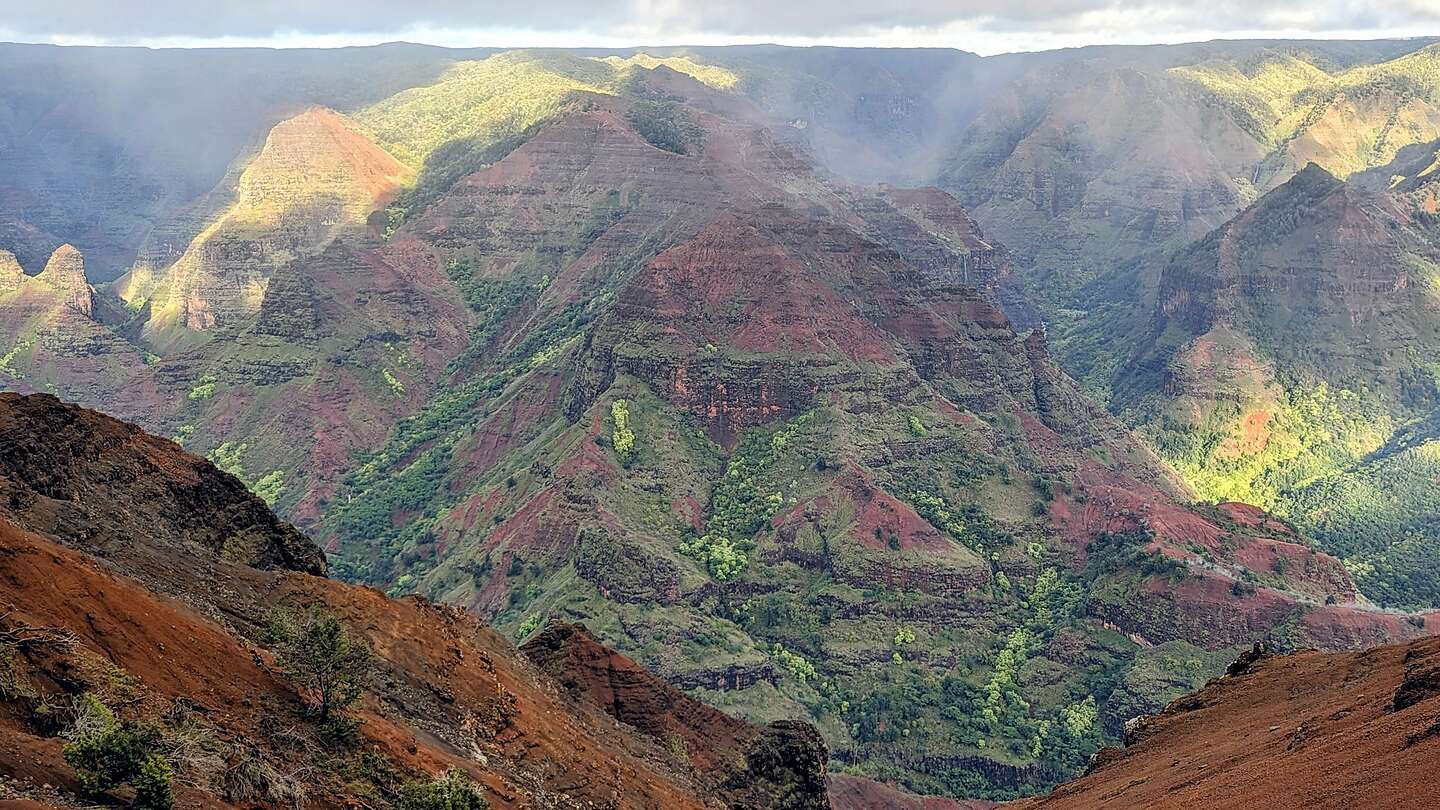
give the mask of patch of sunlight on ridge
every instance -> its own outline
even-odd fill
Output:
[[[1434,108],[1440,107],[1440,48],[1432,45],[1383,63],[1358,65],[1331,74],[1299,55],[1272,50],[1244,60],[1219,59],[1171,68],[1168,74],[1200,88],[1229,112],[1233,121],[1262,145],[1280,150],[1302,139],[1313,141],[1298,157],[1302,162],[1312,159],[1340,178],[1391,161],[1402,146],[1432,140],[1440,131],[1433,119]],[[1370,102],[1388,95],[1394,98],[1389,106]]]
[[[620,69],[639,67],[652,70],[662,65],[666,67],[689,76],[706,85],[717,89],[734,90],[740,82],[740,76],[730,70],[697,62],[686,56],[658,58],[642,52],[627,58],[612,56],[596,59]]]
[[[522,131],[557,114],[575,93],[612,94],[613,68],[598,61],[560,54],[539,54],[521,51],[503,53],[483,60],[457,63],[431,85],[408,89],[355,113],[353,117],[383,147],[402,162],[417,169],[422,166],[429,155],[444,144],[464,139],[492,142]]]

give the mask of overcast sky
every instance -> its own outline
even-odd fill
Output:
[[[954,47],[985,54],[1102,43],[1180,42],[1225,37],[1281,37],[1370,38],[1440,34],[1440,0],[908,0],[831,0],[822,3],[787,0],[427,0],[0,0],[0,40],[70,44],[128,44],[183,47],[225,45],[330,46],[404,40],[454,46],[597,46],[754,43]]]

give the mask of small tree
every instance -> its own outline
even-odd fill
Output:
[[[333,614],[319,606],[312,606],[297,614],[281,614],[272,619],[268,636],[276,652],[278,665],[287,675],[309,693],[315,703],[313,707],[321,723],[328,723],[358,700],[369,683],[374,667],[372,649],[364,640],[353,637]]]
[[[634,460],[636,437],[630,425],[630,413],[627,400],[617,399],[612,404],[611,412],[613,424],[612,441],[616,454],[622,463],[627,466]]]
[[[62,750],[64,758],[76,771],[78,781],[87,793],[98,794],[124,784],[130,784],[136,791],[134,807],[144,810],[167,810],[175,804],[171,787],[172,768],[162,752],[160,731],[151,725],[118,720],[110,709],[92,694],[82,697],[80,714],[69,735],[71,741]]]

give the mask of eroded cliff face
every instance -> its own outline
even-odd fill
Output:
[[[475,342],[454,365],[456,385],[429,400],[338,494],[326,519],[346,575],[462,605],[523,638],[547,614],[572,617],[670,682],[764,721],[804,712],[816,720],[834,759],[861,767],[883,758],[910,790],[1010,796],[1061,780],[1129,716],[1196,685],[1215,657],[1257,636],[1333,646],[1421,634],[1424,626],[1362,604],[1346,571],[1283,524],[1236,509],[1194,510],[1186,487],[1056,366],[1042,330],[1017,331],[1004,311],[1005,255],[938,192],[866,191],[812,173],[784,146],[691,97],[694,133],[684,154],[655,148],[635,132],[626,99],[596,99],[562,117],[404,225],[391,243],[437,255],[476,313]],[[1014,688],[1031,711],[983,713],[996,666],[1021,659],[1021,672],[1065,672],[1046,689],[1020,674]],[[926,726],[942,700],[971,707]],[[1048,735],[1072,717],[1079,732]],[[1114,674],[1103,688],[1083,672]]]
[[[59,247],[51,256],[42,272],[35,277],[35,281],[51,288],[60,298],[64,305],[87,317],[92,316],[94,309],[94,291],[86,277],[83,258],[78,250],[67,244]]]
[[[73,246],[65,245],[55,251],[39,274],[27,276],[13,257],[0,251],[0,379],[6,387],[23,391],[47,390],[78,399],[96,397],[103,392],[115,412],[132,414],[155,404],[153,383],[148,382],[144,353],[108,324],[124,318],[87,280],[84,258]]]
[[[17,289],[26,278],[26,274],[13,253],[6,251],[0,251],[0,293],[9,292]]]
[[[1200,44],[1167,50],[1117,49],[1084,53],[1026,70],[957,135],[936,183],[957,195],[992,237],[1008,246],[1015,258],[1016,276],[1037,314],[1046,321],[1060,362],[1096,397],[1124,402],[1129,392],[1116,383],[1117,358],[1129,354],[1155,308],[1158,284],[1172,254],[1208,234],[1313,163],[1342,179],[1382,167],[1408,146],[1433,140],[1440,120],[1440,101],[1433,79],[1438,52],[1432,43],[1415,42],[1401,52],[1343,55],[1312,46],[1292,48],[1254,42]]]
[[[148,338],[161,345],[171,340],[164,332],[177,326],[196,332],[242,321],[259,311],[272,275],[288,263],[319,252],[338,236],[363,230],[371,213],[380,208],[413,173],[369,140],[345,117],[328,109],[312,108],[273,127],[257,155],[239,176],[232,189],[213,192],[234,196],[225,210],[202,230],[167,268],[144,267],[119,282],[120,295],[134,307],[149,301],[151,308],[145,328]]]
[[[103,548],[108,557],[186,555],[186,549],[197,545],[210,554],[257,568],[279,568],[320,575],[327,571],[324,556],[306,537],[274,516],[240,481],[198,458],[185,454],[172,442],[150,436],[137,427],[57,400],[49,395],[26,396],[0,392],[0,497],[5,503],[5,518],[19,527],[56,538],[87,551]],[[91,546],[97,533],[104,536],[104,546]]]
[[[1279,523],[1188,507],[1187,488],[1054,364],[1045,330],[1018,329],[1004,248],[981,232],[954,200],[935,190],[858,189],[815,170],[794,138],[779,137],[746,100],[658,67],[615,92],[571,96],[529,131],[419,208],[397,207],[386,227],[325,231],[331,209],[319,203],[272,219],[280,238],[319,239],[278,267],[263,264],[263,295],[204,333],[174,324],[193,345],[161,347],[142,373],[160,406],[143,410],[166,433],[207,454],[294,518],[322,532],[340,576],[461,605],[522,639],[551,614],[586,621],[596,635],[677,685],[759,721],[811,716],[835,759],[863,769],[883,760],[908,787],[927,792],[1013,797],[1071,776],[1128,715],[1195,686],[1225,649],[1258,636],[1337,646],[1424,632],[1420,624],[1364,606],[1344,570]],[[345,174],[338,182],[376,205],[365,151],[310,113],[323,138],[274,138]],[[677,138],[657,137],[657,120],[674,125]],[[184,593],[182,570],[166,583]]]

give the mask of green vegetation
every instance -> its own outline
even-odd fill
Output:
[[[21,377],[20,372],[11,365],[20,355],[32,348],[36,339],[32,337],[17,342],[12,348],[3,355],[0,355],[0,372],[17,379]]]
[[[491,373],[474,374],[463,382],[438,388],[415,415],[399,420],[383,448],[363,458],[344,480],[353,496],[333,505],[328,517],[347,553],[336,561],[337,572],[348,578],[369,583],[385,582],[399,550],[427,538],[430,524],[443,507],[458,497],[442,484],[453,450],[488,412],[487,405],[527,372],[574,346],[580,331],[589,321],[591,307],[599,305],[595,300],[583,305],[571,305],[526,331],[524,338],[504,353],[490,357]],[[396,529],[392,514],[415,513],[419,517]]]
[[[1237,405],[1228,410],[1217,409],[1203,425],[1178,422],[1165,416],[1141,429],[1152,446],[1183,475],[1203,500],[1234,500],[1274,509],[1286,492],[1333,475],[1381,446],[1390,418],[1373,403],[1348,390],[1333,391],[1325,383],[1292,389],[1267,409],[1264,444],[1251,451],[1233,449],[1243,418],[1252,415]]]
[[[368,686],[374,669],[373,654],[367,641],[352,635],[331,612],[319,606],[313,606],[298,612],[281,612],[272,617],[266,638],[275,650],[278,667],[309,695],[313,709],[322,724],[345,719],[344,712],[359,700]]]
[[[986,557],[992,552],[1012,543],[1013,538],[999,529],[989,517],[978,507],[972,504],[953,505],[941,496],[926,491],[915,491],[908,494],[907,499],[919,514],[937,528],[945,532],[958,542]]]
[[[393,394],[397,396],[403,396],[406,390],[404,384],[388,369],[382,369],[382,377]]]
[[[697,143],[702,133],[701,129],[690,119],[684,108],[672,101],[659,101],[645,100],[635,102],[626,113],[627,122],[650,144],[660,149],[678,154],[687,154],[693,145]]]
[[[663,66],[689,76],[713,88],[725,90],[737,89],[740,82],[740,76],[732,71],[720,67],[701,64],[686,56],[657,58],[644,53],[639,53],[626,58],[615,56],[605,57],[600,60],[616,68],[622,75],[637,68],[652,69]]]
[[[1307,132],[1334,103],[1351,103],[1359,109],[1347,119],[1348,139],[1360,145],[1343,144],[1316,158],[1327,170],[1340,177],[1389,162],[1404,144],[1431,139],[1436,133],[1419,130],[1409,139],[1391,136],[1399,113],[1390,112],[1382,97],[1388,95],[1399,99],[1394,104],[1440,103],[1440,55],[1428,47],[1380,64],[1363,64],[1333,73],[1325,71],[1308,54],[1277,51],[1260,52],[1247,63],[1219,60],[1198,65],[1173,68],[1170,73],[1203,89],[1239,126],[1268,149],[1280,149]],[[1361,100],[1375,100],[1363,107]]]
[[[1323,549],[1340,556],[1364,594],[1384,606],[1418,609],[1440,607],[1440,485],[1440,435],[1433,439],[1423,430],[1412,438],[1378,453],[1365,462],[1286,494],[1282,508]]]
[[[163,752],[160,729],[147,724],[118,720],[112,710],[94,695],[87,694],[81,699],[79,715],[62,752],[65,759],[76,771],[77,780],[87,793],[98,794],[122,785],[129,785],[135,789],[134,807],[144,810],[166,810],[175,804],[171,787],[172,769]]]
[[[1440,489],[1433,484],[1440,476],[1440,431],[1427,420],[1396,429],[1395,419],[1377,398],[1321,384],[1291,389],[1276,401],[1250,410],[1237,405],[1213,407],[1205,422],[1179,421],[1165,415],[1141,428],[1152,445],[1192,485],[1203,500],[1232,500],[1258,505],[1293,523],[1321,549],[1340,557],[1365,595],[1386,607],[1427,608],[1440,604]],[[1247,446],[1238,443],[1246,421],[1263,410],[1263,440]]]
[[[217,468],[244,481],[245,473],[241,458],[249,446],[244,443],[237,443],[226,441],[212,450],[207,457]]]
[[[251,490],[269,506],[274,506],[284,488],[285,478],[283,470],[276,469],[249,486]]]
[[[612,445],[618,458],[626,467],[635,459],[635,435],[630,425],[630,414],[627,400],[617,399],[612,404],[611,409],[612,431]]]
[[[216,390],[218,379],[214,374],[207,374],[202,376],[186,395],[188,399],[194,401],[201,401],[209,399],[213,396]]]
[[[524,620],[515,631],[514,638],[516,642],[522,642],[539,629],[543,624],[545,620],[545,616],[540,613],[533,613]]]
[[[431,85],[409,89],[355,113],[353,118],[396,158],[419,171],[414,187],[403,192],[387,210],[386,238],[395,232],[408,217],[432,204],[461,178],[502,159],[552,119],[568,109],[584,107],[586,94],[613,95],[628,93],[638,70],[667,66],[723,90],[737,86],[739,77],[727,70],[700,64],[687,57],[658,59],[642,54],[627,58],[590,59],[567,54],[514,51],[477,61],[458,63]],[[658,147],[683,154],[696,141],[697,129],[678,105],[663,99],[641,100],[630,121],[643,136]]]
[[[908,428],[911,435],[917,438],[922,438],[928,435],[928,430],[922,421],[915,415],[908,416]]]
[[[380,145],[401,161],[419,169],[434,152],[447,143],[478,139],[485,142],[499,141],[557,114],[571,97],[578,92],[604,93],[614,77],[613,68],[601,62],[560,54],[543,54],[516,51],[500,54],[481,61],[459,62],[432,85],[405,90],[357,113],[352,117],[373,134]]]
[[[399,810],[485,810],[491,806],[482,795],[480,787],[470,780],[462,770],[450,769],[444,775],[429,781],[412,781],[403,787],[395,807]]]
[[[748,551],[754,548],[754,535],[777,514],[784,501],[783,493],[767,487],[765,474],[783,458],[788,442],[815,418],[812,412],[792,419],[773,431],[755,431],[745,437],[729,460],[724,475],[713,489],[708,519],[703,533],[689,532],[680,545],[681,552],[702,562],[713,578],[721,582],[733,581],[743,573],[748,565]]]
[[[1029,583],[1018,582],[1020,622],[1001,635],[1003,642],[990,656],[979,656],[940,672],[930,672],[897,656],[884,676],[858,697],[842,695],[837,709],[844,715],[851,737],[860,744],[891,752],[901,742],[927,752],[974,753],[997,763],[994,777],[967,768],[927,769],[924,774],[900,771],[901,781],[914,790],[993,798],[1010,798],[1068,777],[1080,769],[1104,739],[1099,707],[1127,660],[1107,656],[1061,667],[1047,658],[1047,648],[1062,631],[1074,634],[1084,626],[1076,623],[1085,594],[1079,579],[1068,580],[1056,569],[1046,567]],[[895,647],[914,644],[914,633],[904,626],[895,633]],[[1028,769],[1008,784],[1002,775],[1007,767]],[[1106,646],[1091,636],[1097,650]]]
[[[801,655],[791,652],[781,645],[777,644],[771,647],[771,656],[793,677],[804,683],[816,677],[817,671],[814,665]]]
[[[252,492],[269,506],[273,507],[284,490],[286,477],[284,470],[280,469],[273,470],[257,480],[252,480],[244,468],[243,459],[249,449],[249,444],[226,441],[212,450],[206,457],[210,461],[220,470],[234,476]],[[181,427],[174,440],[181,444],[192,436],[194,431],[194,425],[186,425]]]

